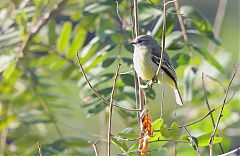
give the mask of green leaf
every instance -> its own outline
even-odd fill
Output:
[[[182,65],[187,65],[189,63],[190,57],[188,54],[181,53],[177,53],[179,54],[174,55],[171,60],[172,60],[172,61],[174,68],[176,68]]]
[[[106,59],[105,59],[102,64],[102,67],[106,68],[112,64],[113,64],[116,59],[115,57],[110,57]]]
[[[71,35],[72,27],[72,23],[70,22],[65,22],[61,31],[60,35],[58,39],[57,45],[57,49],[62,52],[66,49],[69,43]]]
[[[8,79],[14,71],[16,67],[16,61],[12,61],[8,66],[4,72],[3,73],[3,77],[6,79]]]
[[[160,130],[161,133],[163,137],[168,138],[172,137],[171,136],[170,132],[168,130],[167,126],[164,124],[163,124]]]
[[[197,52],[202,56],[211,64],[222,73],[223,73],[224,75],[225,71],[223,67],[210,53],[206,50],[198,47],[194,45],[193,48],[193,49]]]
[[[99,103],[101,104],[96,104],[91,108],[87,110],[87,116],[89,117],[93,115],[95,115],[104,110],[107,106],[107,104],[103,103]]]
[[[56,25],[55,21],[51,20],[50,19],[48,26],[48,35],[49,43],[53,45],[57,44],[56,43],[57,38],[56,29]]]
[[[8,116],[5,118],[4,119],[0,118],[0,132],[9,126],[9,124],[10,124],[15,120],[15,116],[13,115],[9,116]]]
[[[87,36],[87,32],[85,28],[81,26],[80,25],[77,29],[77,33],[76,31],[75,36],[73,40],[67,53],[67,57],[71,58],[75,57],[76,53],[83,45]]]
[[[65,139],[67,144],[69,145],[81,147],[88,147],[92,145],[90,144],[88,144],[90,143],[86,140],[82,138],[78,138],[70,137],[71,138],[67,138]]]
[[[198,137],[197,136],[199,146],[208,146],[209,145],[209,141],[212,134],[212,132],[209,132],[211,133],[207,133],[202,135]],[[214,144],[218,143],[222,141],[222,138],[220,137],[215,136],[213,141],[213,145]],[[220,132],[218,130],[215,135],[216,135]]]
[[[132,58],[122,57],[122,59],[121,57],[122,61],[128,65],[134,64],[133,63],[133,62]]]
[[[111,138],[112,142],[119,147],[125,152],[129,151],[128,150],[128,148],[125,142],[117,140],[116,138],[112,137]]]
[[[164,121],[163,118],[158,118],[160,119],[155,120],[152,124],[153,129],[156,130],[160,130],[161,126],[162,126]]]
[[[129,74],[125,74],[120,76],[125,85],[130,86],[132,86],[133,88],[134,84],[134,76]]]
[[[219,45],[220,43],[220,42],[215,36],[213,32],[213,29],[211,24],[207,19],[207,18],[203,16],[200,12],[193,7],[189,6],[183,6],[180,8],[180,12],[182,12],[186,18],[185,18],[184,22],[186,26],[191,28],[194,29],[198,30],[212,40],[215,44]]]
[[[111,8],[110,5],[106,5],[99,3],[93,3],[89,5],[84,8],[84,13],[86,13],[97,14],[101,12],[106,11],[106,10]]]
[[[170,133],[171,137],[174,137],[172,138],[177,139],[179,135],[179,124],[177,122],[173,122],[170,129]]]

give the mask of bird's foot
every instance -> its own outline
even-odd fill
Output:
[[[153,81],[151,80],[149,81],[148,81],[146,85],[141,85],[139,86],[143,89],[152,89]]]

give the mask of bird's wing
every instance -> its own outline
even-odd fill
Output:
[[[162,63],[161,68],[176,84],[177,80],[176,73],[173,66],[170,61],[166,61],[165,59],[162,59]],[[151,58],[154,63],[158,66],[159,66],[160,60],[161,57],[159,55],[161,54],[152,53],[152,57]]]

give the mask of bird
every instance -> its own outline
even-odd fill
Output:
[[[159,73],[156,75],[160,61],[161,57],[162,48],[158,43],[152,36],[148,35],[141,35],[130,41],[130,44],[134,46],[133,61],[133,65],[136,72],[138,76],[142,78],[144,80],[148,80],[148,82],[151,82],[146,85],[152,85],[153,82],[158,82],[160,85],[162,81],[165,83],[169,84],[173,89],[175,94],[176,102],[178,104],[183,106],[183,102],[182,97],[179,91],[177,81],[177,76],[174,68],[171,62],[171,60],[169,56],[166,51],[165,49],[164,51],[161,66]]]

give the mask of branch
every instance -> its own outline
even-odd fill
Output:
[[[86,81],[90,88],[97,97],[107,104],[110,105],[110,102],[104,98],[102,96],[99,92],[94,89],[89,80],[86,74],[80,61],[80,57],[78,51],[77,53],[77,57],[79,66],[82,73]],[[131,111],[139,111],[139,109],[137,109],[125,108],[113,103],[113,106],[117,107],[124,110]]]
[[[164,55],[165,47],[165,40],[166,26],[166,0],[164,0],[164,4],[163,15],[163,21],[162,36],[162,43],[161,56],[159,64],[157,71],[155,75],[156,77],[159,73],[162,65],[162,60]]]
[[[42,156],[41,147],[38,141],[37,143],[39,156]]]
[[[188,141],[180,140],[166,139],[161,139],[157,138],[159,139],[148,142],[150,143],[162,141],[170,141],[175,142],[188,143]]]
[[[26,50],[29,43],[32,39],[41,29],[49,20],[54,15],[64,6],[67,1],[68,0],[61,0],[59,3],[53,6],[53,10],[51,10],[51,11],[44,14],[34,26],[32,26],[32,28],[30,32],[27,37],[27,38],[23,43],[20,51],[17,57],[16,56],[16,61],[18,61],[22,56],[23,58],[24,53]]]
[[[220,122],[220,120],[222,117],[223,111],[225,107],[225,105],[227,102],[228,93],[230,88],[235,76],[236,76],[237,70],[236,68],[234,72],[234,73],[229,83],[225,96],[221,109],[221,110],[218,117],[216,124],[214,128],[214,130],[210,138],[209,142],[210,156],[212,156],[213,152],[212,146],[213,146],[212,142],[213,142],[216,131]]]
[[[235,153],[238,154],[240,153],[240,147],[238,147],[238,148],[226,153],[219,155],[217,156],[229,156]]]
[[[185,26],[183,20],[182,15],[180,13],[180,9],[179,5],[178,0],[174,0],[174,3],[178,18],[182,33],[186,46],[187,45],[190,55],[192,55],[192,53],[190,47],[188,43],[189,40],[187,35]]]
[[[193,137],[184,125],[179,121],[178,122],[185,130],[188,134],[189,137],[193,140],[195,139]],[[195,146],[199,156],[200,156],[200,154],[198,146],[195,142],[196,141],[193,141],[193,142]]]
[[[206,101],[206,104],[209,111],[211,110],[208,99],[207,94],[207,92],[205,86],[204,77],[204,73],[202,73],[202,81],[204,93]],[[215,125],[214,119],[212,113],[210,113],[211,120],[212,122],[213,127],[214,129]],[[223,147],[221,143],[218,143],[220,148],[222,152],[223,154],[224,152]]]
[[[119,75],[119,70],[121,65],[119,62],[117,69],[114,80],[113,87],[112,85],[112,90],[110,98],[109,113],[108,133],[108,156],[110,156],[111,144],[111,133],[112,121],[112,117],[113,101],[113,97],[115,92],[116,82],[117,84],[117,79]]]

